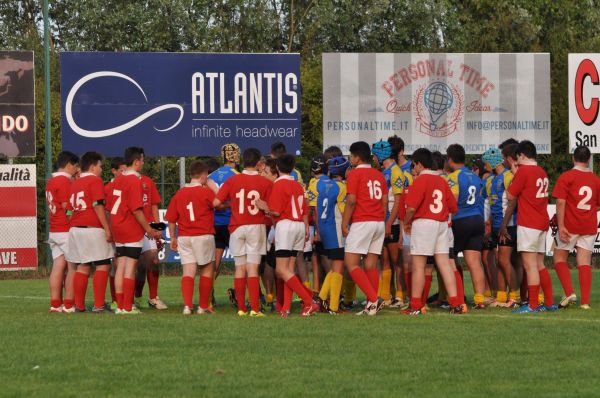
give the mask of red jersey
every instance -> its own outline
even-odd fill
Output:
[[[517,207],[518,207],[517,218],[517,225],[525,227],[544,231],[549,228],[549,220],[547,211],[548,199],[548,189],[549,181],[546,172],[536,164],[520,164],[511,184],[508,188],[508,192],[512,195],[518,198]]]
[[[384,221],[386,212],[382,203],[382,198],[388,195],[388,189],[384,174],[368,165],[361,164],[354,169],[347,177],[347,195],[356,195],[356,205],[351,220],[352,223],[358,222],[375,221]]]
[[[145,231],[135,218],[132,212],[138,209],[142,209],[143,205],[142,182],[138,173],[131,171],[127,171],[115,178],[113,182],[112,192],[108,198],[108,206],[111,216],[111,220],[114,237],[116,243],[131,243],[141,241]]]
[[[458,211],[457,202],[455,197],[446,181],[435,172],[426,170],[420,173],[419,177],[415,179],[408,193],[402,196],[406,196],[405,201],[406,207],[415,209],[415,214],[412,220],[421,219],[429,219],[447,223],[450,214],[454,214]]]
[[[211,234],[215,235],[213,203],[215,196],[214,192],[210,188],[197,184],[188,184],[178,190],[170,202],[165,215],[165,219],[171,223],[177,223],[178,227],[178,236],[194,236]]]
[[[102,179],[91,173],[82,173],[80,177],[71,184],[71,191],[70,202],[73,212],[70,222],[71,226],[77,227],[81,226],[103,228],[94,209],[94,203],[105,199],[104,188]]]
[[[46,187],[46,201],[49,211],[50,232],[68,232],[70,228],[70,223],[65,211],[62,206],[62,203],[69,203],[69,199],[72,181],[70,174],[63,172],[57,172],[52,174],[52,176],[48,181]],[[71,205],[66,205],[69,210]]]
[[[406,197],[410,191],[410,186],[408,186],[404,188],[404,192],[403,193],[400,197],[399,202],[398,214],[398,218],[400,221],[404,221],[406,213]]]
[[[149,223],[150,222],[159,221],[154,219],[152,212],[152,206],[161,204],[161,198],[155,183],[154,183],[150,177],[143,175],[142,174],[141,178],[143,193],[143,208],[144,214]]]
[[[600,205],[600,179],[594,173],[587,169],[583,170],[578,168],[574,168],[560,175],[552,192],[552,196],[557,199],[562,199],[566,201],[565,215],[564,220],[565,226],[568,231],[573,234],[584,235],[596,235],[598,225],[597,212]]]
[[[107,199],[111,196],[112,190],[112,188],[114,184],[114,179],[106,183],[104,188],[105,198],[107,198]]]
[[[231,220],[229,226],[229,231],[232,232],[238,227],[243,225],[266,224],[266,217],[264,213],[258,209],[255,203],[257,199],[268,200],[273,183],[266,178],[258,174],[258,172],[244,170],[242,173],[232,176],[226,180],[217,193],[216,198],[223,203],[230,200],[231,216]]]
[[[303,221],[303,216],[308,214],[307,200],[305,200],[305,194],[301,185],[291,176],[286,175],[278,178],[274,183],[269,197],[268,204],[270,210],[279,213],[279,217],[274,218],[275,223],[285,219],[295,221]]]

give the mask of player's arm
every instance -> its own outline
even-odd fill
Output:
[[[170,238],[170,246],[171,250],[176,251],[178,250],[178,244],[176,234],[176,223],[174,222],[169,222],[168,225],[169,234]]]
[[[209,178],[206,185],[216,194],[218,193],[219,189],[217,185],[214,181]]]
[[[565,226],[564,219],[565,219],[566,199],[556,199],[556,212],[557,222],[559,230],[559,238],[564,242],[569,242],[571,237],[568,231]]]
[[[151,238],[157,239],[163,236],[161,232],[151,228],[143,212],[142,208],[138,208],[132,212],[136,220],[142,227],[150,239]]]
[[[356,206],[356,195],[352,194],[347,194],[346,199],[346,203],[342,219],[342,232],[343,236],[348,236],[348,227],[353,213]]]
[[[153,219],[157,222],[160,221],[159,210],[158,206],[157,204],[153,204],[151,207],[152,215]]]
[[[507,231],[507,226],[509,222],[512,217],[517,206],[517,201],[516,197],[511,198],[513,199],[509,199],[502,222],[501,226],[498,233],[500,241],[504,242],[512,239]],[[508,191],[507,196],[508,198]]]
[[[402,195],[403,194],[397,194],[395,195],[394,196],[394,203],[392,209],[390,210],[390,214],[389,219],[388,219],[386,224],[390,224],[390,228],[394,221],[398,216],[400,203],[400,199]]]

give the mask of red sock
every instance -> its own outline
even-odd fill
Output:
[[[134,279],[128,278],[124,278],[123,283],[123,310],[127,311],[131,311],[132,307],[136,282]]]
[[[581,292],[581,299],[580,303],[590,305],[590,296],[592,280],[592,270],[590,265],[583,265],[578,267],[580,288]]]
[[[566,296],[569,296],[575,292],[572,285],[572,280],[570,270],[568,264],[565,262],[560,262],[555,265],[555,270],[558,277],[562,286]]]
[[[246,286],[247,282],[245,277],[240,278],[234,278],[234,285],[235,295],[237,300],[238,306],[238,311],[242,311],[246,312],[247,310],[245,303],[246,290]]]
[[[56,308],[60,307],[62,304],[62,300],[60,299],[52,299],[50,302],[51,307]]]
[[[420,298],[416,297],[411,297],[410,302],[410,307],[412,311],[420,310],[423,306]]]
[[[291,311],[291,305],[293,297],[293,291],[284,281],[283,296],[283,301],[282,310],[287,312]]]
[[[350,275],[354,281],[365,294],[369,302],[376,302],[378,297],[377,295],[377,291],[373,289],[373,288],[366,274],[360,267],[356,267],[350,274]]]
[[[75,307],[80,310],[85,310],[85,304],[86,294],[88,282],[88,276],[80,272],[76,272],[74,276],[74,281],[73,279],[74,287],[74,291]]]
[[[305,290],[299,278],[295,275],[290,278],[285,282],[287,286],[291,289],[301,298],[305,305],[309,305],[312,301],[312,295]]]
[[[193,298],[194,282],[194,278],[188,276],[184,276],[181,280],[181,289],[184,305],[192,309],[193,307]]]
[[[369,269],[371,270],[366,270],[365,272],[370,283],[373,288],[376,292],[378,292],[379,286],[379,281],[380,277],[379,272],[377,269]]]
[[[425,275],[425,282],[423,294],[421,299],[423,304],[427,302],[428,295],[432,284],[432,280],[433,276],[431,275]]]
[[[213,285],[213,278],[209,277],[201,276],[199,282],[199,306],[201,309],[205,309],[209,308],[209,304],[211,296]]]
[[[544,302],[545,306],[550,306],[554,304],[552,282],[550,274],[547,268],[543,268],[543,269],[539,271],[540,277],[540,285],[543,291],[544,295]]]
[[[450,297],[449,295],[448,300],[448,302],[451,308],[454,308],[461,304],[459,302],[458,296],[454,296]]]
[[[457,269],[455,272],[456,285],[457,291],[457,297],[459,302],[458,305],[464,304],[464,287],[463,280],[461,274]]]
[[[155,299],[157,296],[159,277],[159,270],[154,267],[153,268],[153,269],[148,271],[147,274],[147,278],[149,289],[149,299]]]
[[[528,289],[527,274],[525,270],[523,270],[523,277],[522,282],[520,288],[520,293],[521,301],[526,301],[528,298]]]
[[[123,309],[123,301],[124,294],[122,293],[116,293],[117,308],[119,309]]]
[[[464,282],[464,277],[463,270],[462,266],[461,266],[457,264],[456,265],[457,271],[458,271],[461,278],[461,280],[463,280]]]
[[[285,282],[280,278],[276,278],[276,286],[277,304],[277,308],[278,306],[280,311],[283,307],[284,301],[284,296]]]
[[[247,282],[248,280],[248,288],[250,300],[251,309],[255,312],[260,312],[260,281],[259,277],[248,277]]]
[[[529,307],[532,309],[536,309],[539,305],[539,299],[538,301],[540,285],[528,285],[529,301]]]
[[[96,270],[93,277],[94,301],[94,306],[97,308],[102,308],[105,304],[106,287],[108,282],[108,271]]]
[[[118,301],[117,300],[115,285],[115,277],[113,276],[109,276],[110,292],[112,301],[114,302]]]
[[[70,309],[72,308],[74,304],[74,300],[70,299],[65,299],[64,302],[64,306],[66,309]]]
[[[412,272],[405,272],[404,274],[405,280],[405,284],[407,291],[407,296],[409,297],[411,296],[412,278]]]

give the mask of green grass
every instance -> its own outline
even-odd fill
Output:
[[[274,315],[260,319],[238,318],[227,303],[224,292],[231,283],[231,277],[220,277],[217,287],[218,315],[182,317],[178,277],[161,278],[160,295],[170,306],[168,311],[159,312],[148,309],[140,316],[122,317],[106,314],[48,314],[47,280],[0,280],[0,333],[2,344],[0,351],[0,396],[330,396],[533,397],[598,396],[600,389],[600,301],[592,300],[593,311],[585,312],[576,308],[550,313],[530,315],[512,315],[508,310],[492,309],[454,317],[438,310],[421,317],[400,316],[396,311],[386,310],[376,317],[357,317],[352,315],[333,317],[322,314],[306,319],[296,316],[284,320]],[[595,272],[594,299],[600,296],[600,273]],[[555,295],[559,297],[559,284],[555,283]]]

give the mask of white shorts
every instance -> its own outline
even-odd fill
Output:
[[[142,253],[152,250],[157,250],[156,240],[154,239],[149,239],[145,234],[143,240]]]
[[[412,236],[410,249],[411,255],[432,256],[435,254],[440,254],[449,253],[449,241],[448,230],[449,230],[447,221],[439,221],[428,219],[416,219],[412,225],[411,236]]]
[[[178,246],[178,250],[180,257],[181,264],[193,264],[204,265],[209,263],[215,261],[215,240],[214,235],[201,235],[199,236],[181,236],[177,238]]]
[[[272,246],[274,246],[275,240],[275,232],[276,230],[274,225],[272,225],[267,236],[267,240],[266,247],[267,251],[270,251]]]
[[[569,242],[563,242],[558,235],[554,238],[555,244],[555,249],[571,251],[576,247],[593,252],[596,239],[596,234],[590,235],[571,235],[571,238]]]
[[[139,248],[143,248],[143,238],[142,240],[135,242],[123,243],[119,243],[115,242],[115,248],[118,247],[128,247]]]
[[[522,226],[517,226],[517,251],[522,252],[545,253],[545,249],[546,237],[547,231],[538,230]]]
[[[303,250],[303,252],[312,252],[313,250],[313,246],[315,231],[315,227],[313,226],[309,226],[309,239],[305,242]]]
[[[449,248],[453,248],[454,246],[454,236],[453,231],[451,227],[448,227],[448,240]]]
[[[305,244],[305,227],[304,222],[287,220],[282,220],[277,223],[275,235],[275,250],[291,250],[300,251],[304,250]]]
[[[345,253],[361,254],[365,255],[368,253],[381,254],[385,237],[385,226],[383,221],[369,221],[365,222],[356,222],[351,225],[346,241]]]
[[[263,224],[255,224],[251,225],[243,225],[238,227],[230,235],[229,249],[232,256],[234,257],[235,265],[243,265],[247,263],[258,264],[261,262],[261,257],[266,254],[266,226]]]
[[[61,256],[62,255],[66,255],[68,251],[69,245],[69,232],[50,232],[49,235],[48,243],[50,247],[52,255],[53,260]]]
[[[115,254],[112,244],[106,241],[106,236],[103,228],[82,228],[72,227],[69,233],[69,249],[66,255],[67,261],[78,264],[87,264],[96,261],[104,260],[113,258]]]

